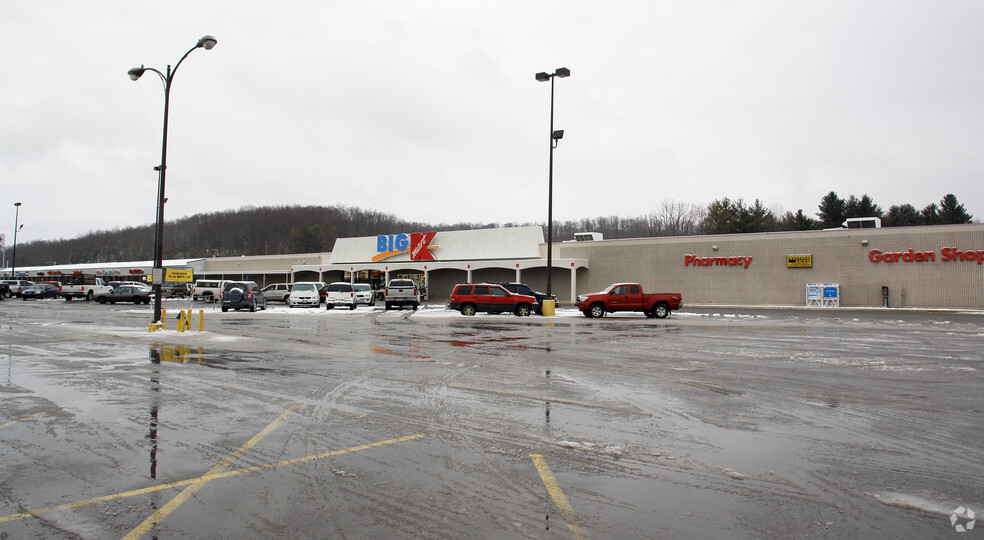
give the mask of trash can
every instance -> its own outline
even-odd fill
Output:
[[[542,307],[541,311],[543,316],[555,316],[555,300],[542,300]]]
[[[889,286],[882,286],[881,289],[882,299],[883,303],[883,307],[886,308],[890,307],[889,304]]]

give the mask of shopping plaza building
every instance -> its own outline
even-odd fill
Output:
[[[984,310],[984,223],[911,227],[901,227],[554,242],[552,258],[552,290],[562,305],[569,305],[578,294],[596,291],[616,282],[639,282],[647,292],[682,292],[685,305],[764,305],[769,306],[970,308]],[[166,266],[192,268],[196,278],[252,280],[264,286],[272,283],[306,281],[354,281],[378,284],[397,277],[415,279],[431,301],[445,300],[456,283],[521,281],[540,291],[546,288],[547,247],[541,226],[529,226],[441,232],[405,231],[379,236],[337,239],[332,252],[288,255],[209,258],[165,262]],[[150,273],[149,263],[110,263],[17,268],[18,274],[33,280],[66,272],[94,272],[113,279],[139,278]]]

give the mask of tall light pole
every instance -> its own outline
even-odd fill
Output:
[[[552,226],[553,222],[552,217],[553,168],[553,151],[564,134],[563,130],[554,130],[554,78],[559,77],[564,78],[570,76],[570,69],[561,67],[556,69],[552,74],[541,72],[535,75],[537,81],[543,82],[550,81],[551,85],[550,114],[550,137],[548,189],[548,202],[547,261],[547,272],[546,293],[548,297],[552,295]]]
[[[17,236],[18,230],[24,226],[22,225],[18,226],[19,216],[19,209],[22,204],[21,202],[14,202],[15,210],[15,223],[13,245],[11,267],[11,279],[16,279],[16,256]]]
[[[190,53],[198,48],[210,50],[217,44],[217,40],[208,34],[199,39],[196,45],[183,55],[173,69],[168,65],[165,74],[154,68],[147,68],[142,65],[138,68],[132,68],[127,72],[131,80],[136,81],[147,71],[151,71],[159,75],[164,86],[164,101],[163,134],[161,157],[161,164],[153,169],[159,172],[159,179],[155,236],[155,248],[153,278],[153,289],[155,294],[153,322],[158,323],[161,319],[162,282],[164,281],[163,256],[163,238],[165,191],[166,158],[168,123],[169,95],[174,76],[179,66]]]

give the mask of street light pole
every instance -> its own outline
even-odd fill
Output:
[[[550,137],[548,187],[548,207],[547,254],[547,271],[546,294],[549,298],[552,294],[552,246],[553,234],[552,203],[553,181],[553,151],[564,134],[563,130],[554,130],[554,77],[570,77],[570,69],[561,67],[551,74],[544,72],[537,73],[535,76],[538,81],[543,82],[550,81],[551,85],[550,112]]]
[[[18,230],[24,226],[22,225],[18,226],[19,216],[19,209],[22,204],[21,202],[14,202],[15,210],[15,223],[13,245],[11,265],[11,279],[16,279],[16,258],[17,236]]]
[[[155,68],[147,68],[142,65],[138,68],[132,68],[127,72],[131,80],[136,81],[147,71],[152,71],[160,77],[164,86],[164,102],[163,133],[160,165],[153,168],[159,172],[159,179],[155,236],[155,247],[153,277],[153,288],[155,297],[153,323],[159,323],[161,319],[162,283],[164,279],[163,258],[163,237],[165,192],[166,161],[169,105],[169,95],[174,76],[179,66],[190,53],[199,47],[210,51],[217,43],[217,39],[207,34],[199,40],[196,45],[187,51],[172,69],[169,64],[166,69],[166,75]]]

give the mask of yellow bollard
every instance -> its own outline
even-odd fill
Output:
[[[204,310],[200,309],[199,312],[199,332],[203,332],[204,330]]]
[[[167,326],[166,324],[167,318],[166,313],[167,315],[167,311],[164,309],[162,309],[162,315],[160,323],[160,329],[165,330],[167,330]]]
[[[182,309],[179,313],[177,320],[177,326],[176,328],[177,332],[182,333],[185,331],[185,313]]]
[[[542,300],[542,316],[555,316],[555,300]]]

